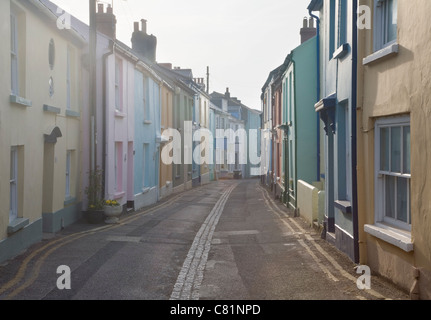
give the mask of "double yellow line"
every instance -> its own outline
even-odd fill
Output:
[[[87,236],[115,229],[119,227],[135,221],[143,216],[169,206],[175,203],[185,195],[187,191],[173,197],[165,202],[158,205],[139,212],[130,217],[124,218],[117,224],[104,226],[80,232],[66,236],[50,242],[28,255],[21,264],[14,278],[9,281],[4,285],[0,287],[0,296],[7,291],[12,289],[19,284],[24,277],[31,261],[39,255],[32,270],[31,276],[21,285],[15,289],[5,297],[6,301],[12,299],[18,295],[24,290],[33,284],[39,276],[41,267],[47,258],[54,252],[65,245],[84,237]]]

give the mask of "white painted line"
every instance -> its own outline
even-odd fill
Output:
[[[210,249],[214,232],[229,196],[238,184],[236,184],[231,186],[225,191],[217,202],[197,233],[179,274],[170,298],[170,300],[199,300],[199,290],[203,279],[203,275],[208,258],[208,254]]]

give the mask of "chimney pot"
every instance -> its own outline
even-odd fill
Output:
[[[303,28],[308,28],[308,21],[307,17],[304,17],[303,20]]]
[[[142,32],[146,34],[147,32],[147,21],[145,19],[141,19],[142,27]]]
[[[111,5],[108,5],[106,13],[104,11],[104,4],[99,2],[98,7],[98,11],[96,15],[96,20],[97,30],[102,33],[113,39],[116,39],[116,18],[114,14],[113,13],[113,9]]]
[[[134,22],[134,32],[139,32],[139,22]]]
[[[309,19],[309,28],[314,28],[314,20],[311,16]]]

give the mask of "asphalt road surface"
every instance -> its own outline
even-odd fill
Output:
[[[258,180],[225,180],[211,183],[170,197],[150,208],[124,215],[117,225],[91,225],[84,222],[77,223],[54,235],[46,235],[43,241],[33,246],[14,259],[0,266],[0,299],[5,300],[224,300],[357,300],[408,299],[408,295],[377,275],[371,275],[371,289],[359,290],[356,281],[361,275],[356,273],[355,266],[347,257],[321,238],[319,233],[305,224],[301,217],[295,217],[261,186]]]

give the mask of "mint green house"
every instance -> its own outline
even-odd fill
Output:
[[[277,128],[283,131],[282,171],[283,175],[282,180],[284,184],[284,193],[282,196],[283,201],[291,208],[296,210],[298,207],[298,181],[304,182],[311,185],[315,182],[319,180],[318,164],[319,150],[318,138],[319,126],[318,117],[315,112],[314,107],[316,99],[316,84],[317,80],[316,69],[316,38],[314,37],[303,43],[292,51],[285,60],[283,67],[284,71],[282,77],[282,125]]]

